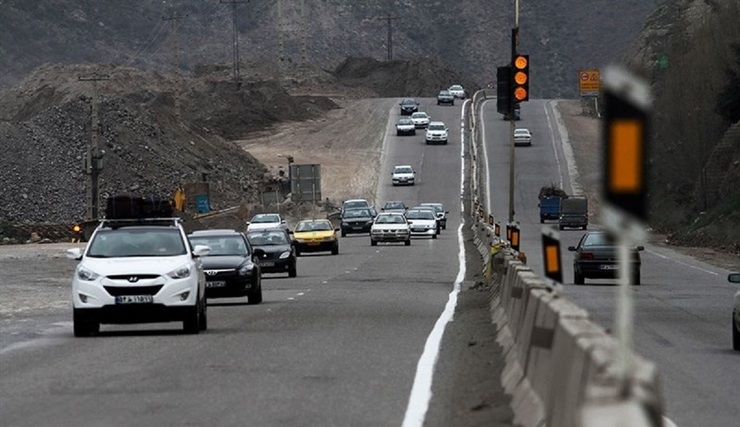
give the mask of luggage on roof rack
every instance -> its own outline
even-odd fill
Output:
[[[105,219],[131,219],[154,218],[169,218],[173,217],[173,207],[168,199],[155,196],[143,196],[132,194],[121,194],[108,197],[105,212]]]

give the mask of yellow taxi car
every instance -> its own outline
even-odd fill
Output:
[[[297,256],[304,252],[316,252],[331,251],[332,256],[339,254],[339,241],[337,232],[340,228],[335,228],[331,221],[327,219],[312,219],[310,220],[301,220],[295,227],[292,233],[293,237],[293,243]]]

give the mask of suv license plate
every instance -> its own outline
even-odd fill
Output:
[[[149,295],[126,295],[122,296],[115,296],[115,304],[134,304],[153,303],[153,296]]]
[[[206,282],[206,287],[209,288],[225,287],[226,286],[226,282],[224,281],[210,281]]]

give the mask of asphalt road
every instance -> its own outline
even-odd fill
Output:
[[[736,289],[726,281],[728,270],[706,264],[666,248],[647,244],[642,256],[642,285],[634,288],[634,345],[637,353],[657,364],[661,377],[668,417],[679,426],[722,426],[737,425],[740,418],[740,407],[737,396],[737,385],[740,378],[740,354],[731,350],[731,328],[732,296]],[[536,100],[522,104],[522,121],[516,122],[516,127],[528,127],[534,134],[532,147],[517,147],[515,151],[515,217],[521,228],[521,249],[528,254],[528,263],[537,273],[542,275],[541,235],[543,226],[539,223],[537,198],[540,187],[556,183],[573,195],[573,186],[568,171],[568,159],[550,102]],[[584,231],[571,229],[559,232],[564,266],[564,295],[588,311],[592,319],[606,328],[614,329],[617,280],[586,280],[586,285],[573,285],[572,253],[566,247],[576,244]],[[495,102],[489,101],[485,107],[483,115],[490,180],[489,204],[494,215],[506,222],[509,214],[509,122],[501,120],[501,115],[495,113]],[[599,218],[591,218],[591,228],[599,228]]]
[[[352,235],[341,239],[339,255],[311,254],[299,258],[297,279],[278,275],[264,275],[264,303],[252,307],[239,299],[210,300],[208,308],[209,330],[199,335],[183,335],[180,323],[137,325],[103,325],[99,337],[73,338],[68,284],[75,262],[60,257],[64,245],[49,247],[44,255],[0,257],[0,292],[5,299],[0,326],[0,412],[3,426],[53,425],[58,426],[95,425],[115,426],[148,425],[249,425],[386,426],[413,425],[431,399],[427,426],[462,425],[484,421],[489,425],[508,425],[508,402],[496,381],[502,365],[492,331],[485,328],[488,312],[484,293],[466,290],[469,280],[460,282],[461,257],[460,210],[461,166],[460,107],[437,107],[430,98],[421,103],[436,120],[443,120],[450,126],[450,140],[447,146],[425,146],[422,131],[415,137],[396,137],[393,128],[398,111],[390,110],[376,202],[379,206],[386,200],[403,200],[409,205],[427,201],[444,203],[450,213],[447,229],[436,239],[415,239],[410,246],[382,244],[372,248],[367,235]],[[412,187],[391,187],[389,174],[394,164],[412,164],[417,170],[417,184]],[[444,314],[456,297],[468,311],[457,314],[452,331],[441,340],[442,352],[436,352],[431,337],[445,328]],[[462,380],[472,378],[487,388],[481,392]],[[437,366],[433,388],[423,382],[425,371],[431,377]],[[477,349],[475,357],[465,356],[468,348]],[[14,307],[26,308],[13,314]]]

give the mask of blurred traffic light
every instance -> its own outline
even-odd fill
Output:
[[[529,83],[530,79],[529,74],[529,55],[516,54],[512,62],[512,76],[511,97],[515,103],[527,101],[529,100]]]
[[[503,66],[501,67],[497,67],[497,83],[496,87],[497,91],[497,113],[509,115],[511,111],[511,66]]]

